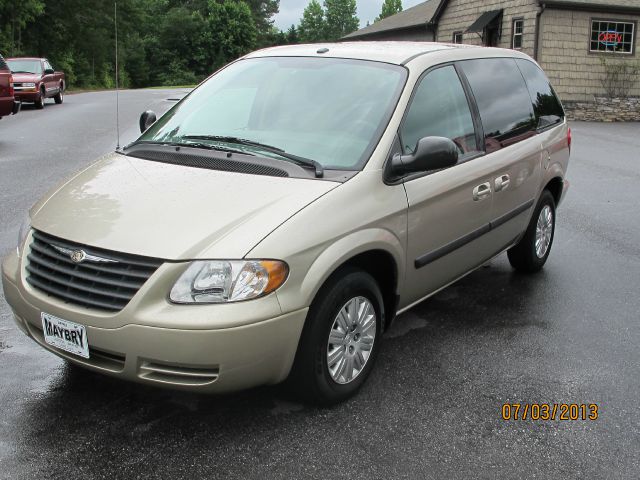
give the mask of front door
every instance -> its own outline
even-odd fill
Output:
[[[44,82],[46,90],[47,96],[51,96],[56,93],[58,87],[53,74],[45,74],[44,78]],[[49,70],[53,70],[53,68],[46,58],[43,62],[43,67],[44,71]]]
[[[477,141],[476,130],[468,99],[456,69],[453,65],[445,65],[430,71],[424,76],[417,87],[406,117],[399,131],[404,153],[412,152],[419,139],[428,136],[441,136],[449,138],[457,144],[460,151],[460,158],[457,165],[443,170],[406,178],[404,184],[408,200],[408,236],[405,290],[400,301],[400,308],[406,307],[451,282],[469,270],[479,265],[494,253],[495,247],[485,234],[491,218],[493,188],[491,183],[493,179],[483,162]]]

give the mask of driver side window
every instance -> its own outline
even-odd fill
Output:
[[[451,139],[460,148],[461,155],[478,151],[473,121],[467,98],[455,68],[450,65],[429,72],[420,82],[416,90],[408,112],[400,131],[404,153],[412,153],[415,149],[417,143],[421,138],[429,136],[439,136]]]

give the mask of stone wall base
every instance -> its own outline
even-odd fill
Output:
[[[640,121],[640,97],[619,98],[595,97],[593,102],[586,102],[568,101],[562,102],[569,120],[586,121],[616,122],[635,121]]]

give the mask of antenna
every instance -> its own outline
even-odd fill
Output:
[[[117,2],[114,2],[114,16],[115,38],[115,76],[116,98],[116,122],[117,138],[117,142],[116,151],[120,148],[119,121],[119,81],[118,58],[118,40],[117,17]]]

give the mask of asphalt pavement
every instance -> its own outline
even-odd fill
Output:
[[[122,382],[71,367],[37,346],[14,327],[9,307],[0,294],[0,479],[103,479],[164,478],[276,479],[558,478],[638,478],[640,467],[640,218],[638,202],[640,179],[640,124],[574,124],[570,172],[571,190],[558,212],[556,236],[549,260],[541,273],[529,276],[514,273],[504,255],[399,317],[387,334],[374,372],[360,394],[349,402],[327,410],[294,403],[276,386],[220,397],[179,393]],[[0,120],[0,254],[14,248],[18,229],[27,209],[46,189],[116,146],[114,93],[110,92],[68,95],[63,105],[48,104],[42,112],[26,106],[18,116]],[[120,92],[121,144],[135,138],[139,113],[148,108],[162,113],[187,90],[139,90]],[[505,403],[598,404],[598,420],[502,420],[501,407]]]

